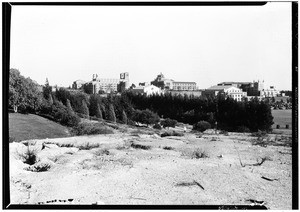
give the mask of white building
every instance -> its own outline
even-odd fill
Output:
[[[266,88],[268,89],[263,89],[261,92],[261,96],[264,97],[275,97],[279,95],[280,93],[279,91],[275,89],[275,86],[270,86],[268,87]]]
[[[225,96],[233,98],[234,100],[241,101],[243,97],[245,97],[247,96],[247,92],[243,92],[242,89],[238,88],[234,86],[224,86],[216,85],[218,86],[213,86],[209,88],[204,91],[204,95],[216,96],[220,93],[226,94],[225,95]]]
[[[137,93],[146,94],[148,96],[156,94],[160,94],[162,93],[161,89],[153,85],[149,85],[147,86],[139,86],[135,88],[132,89],[132,92]]]

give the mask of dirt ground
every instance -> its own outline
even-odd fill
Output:
[[[269,209],[292,209],[292,151],[290,146],[285,144],[291,141],[291,135],[279,135],[271,134],[261,140],[248,134],[239,133],[217,134],[213,131],[209,131],[202,134],[198,133],[187,132],[182,136],[160,137],[155,130],[128,129],[109,135],[99,135],[25,141],[21,143],[10,143],[10,170],[11,204],[105,204],[162,205],[166,204],[177,205],[240,205],[244,204],[249,205],[254,201],[261,201]],[[31,166],[22,162],[22,155],[29,147],[36,150],[38,162]],[[44,171],[40,168],[50,168]]]

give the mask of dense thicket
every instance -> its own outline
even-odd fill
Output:
[[[127,92],[126,94],[128,99],[132,102],[134,108],[142,110],[149,109],[162,117],[174,119],[180,122],[194,124],[200,121],[206,121],[210,123],[213,128],[217,124],[218,129],[223,129],[229,131],[236,131],[249,128],[251,131],[264,130],[269,131],[273,122],[270,105],[266,102],[255,99],[248,101],[246,99],[240,102],[235,101],[231,98],[225,98],[222,96],[213,99],[209,98],[205,98],[183,95],[177,95],[165,94],[148,96]]]

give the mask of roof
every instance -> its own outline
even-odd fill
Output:
[[[217,83],[220,84],[251,84],[251,82],[220,82],[222,83]]]
[[[232,87],[236,88],[236,87],[229,85],[223,86],[215,85],[217,86],[212,86],[206,90],[224,90]]]
[[[191,84],[196,84],[196,82],[183,82],[175,81],[172,83],[181,83],[184,84],[182,83]]]

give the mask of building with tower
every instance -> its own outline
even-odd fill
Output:
[[[129,85],[129,73],[127,72],[119,74],[121,75],[119,79],[115,78],[99,78],[97,74],[93,74],[92,81],[88,82],[83,85],[83,89],[86,93],[91,94],[106,93],[110,93],[119,91],[122,86],[123,90],[128,89]],[[73,83],[74,84],[76,81]]]

